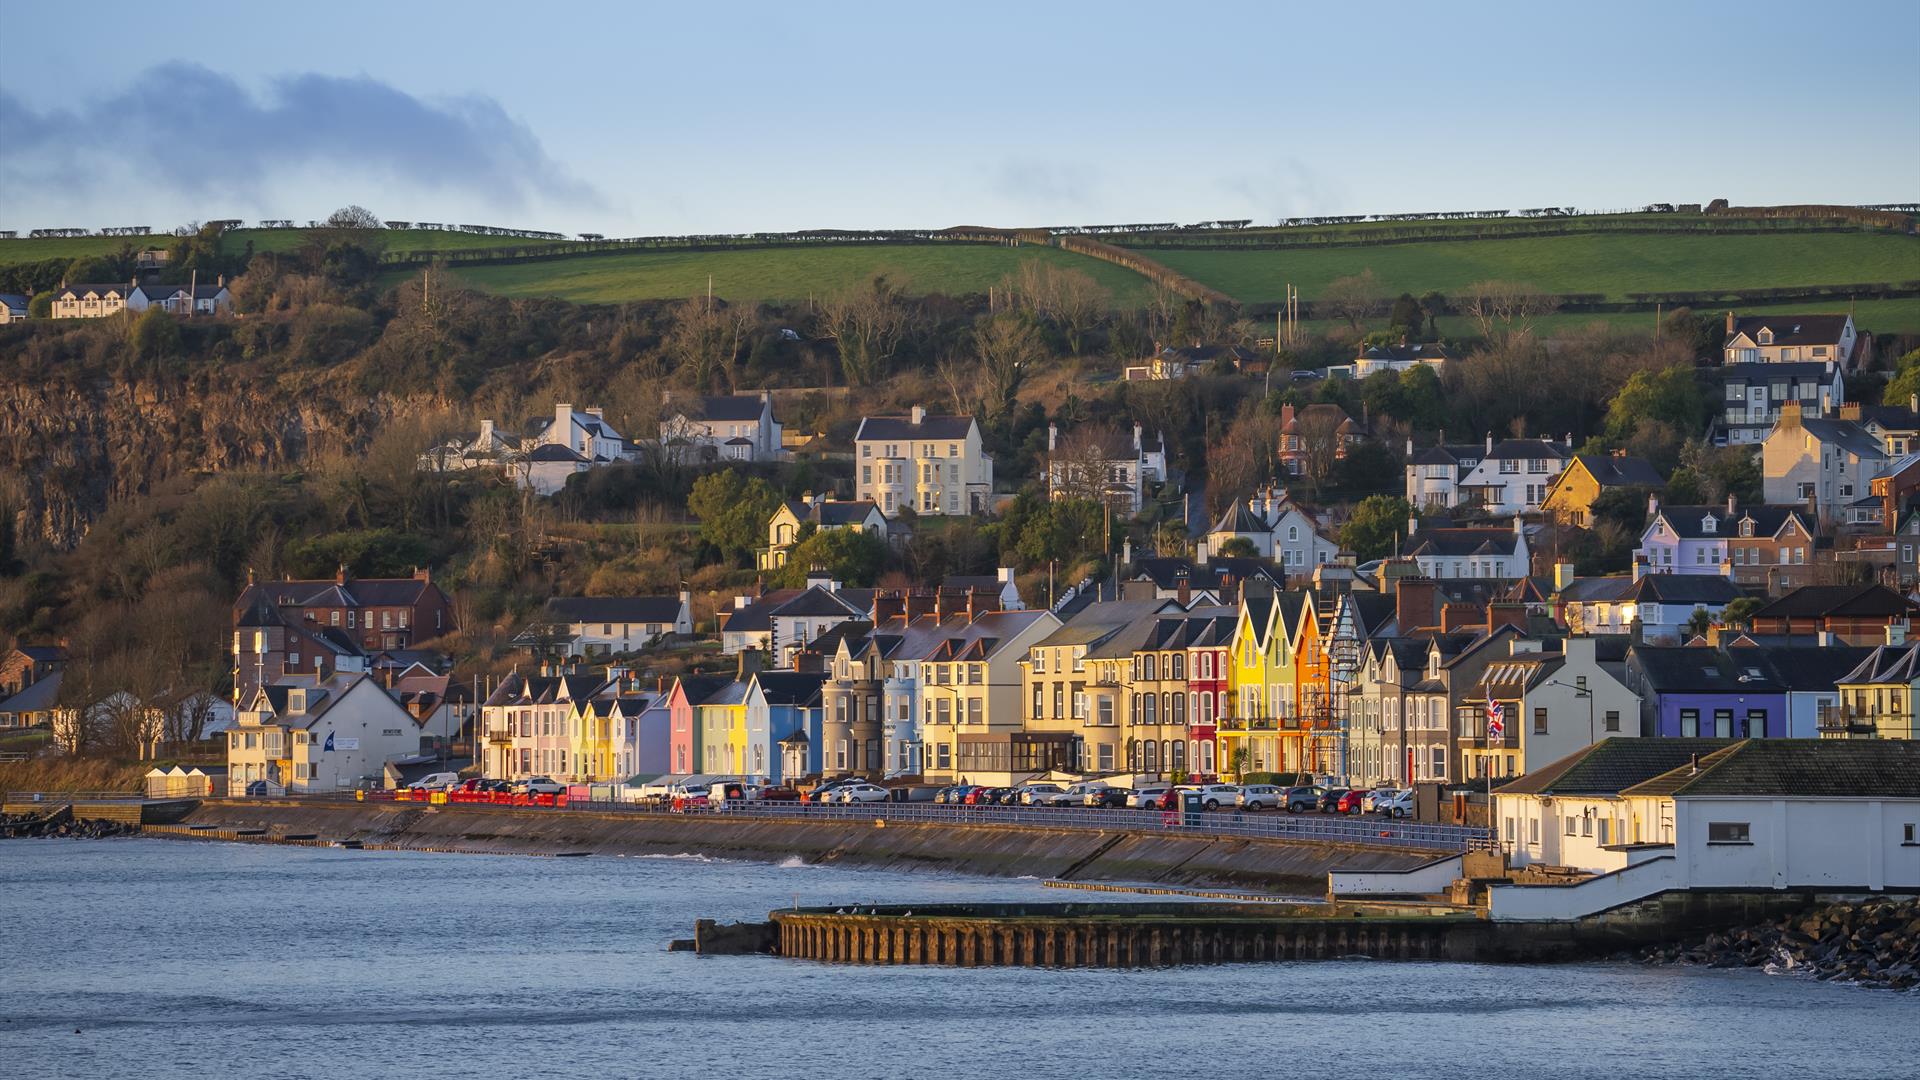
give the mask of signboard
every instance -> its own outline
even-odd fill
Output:
[[[356,738],[336,738],[333,733],[329,733],[325,740],[323,747],[323,752],[345,751],[358,751],[360,741]]]

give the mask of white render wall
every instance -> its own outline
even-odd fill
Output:
[[[1676,851],[1687,865],[1692,887],[1920,889],[1920,846],[1904,844],[1904,825],[1912,824],[1920,834],[1920,800],[1880,799],[1802,799],[1676,798]],[[1746,822],[1752,842],[1745,844],[1709,844],[1708,825],[1715,822]]]

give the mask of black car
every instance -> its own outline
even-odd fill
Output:
[[[1086,805],[1098,808],[1127,808],[1128,799],[1132,793],[1131,789],[1120,787],[1107,787],[1086,795]]]
[[[1329,788],[1322,793],[1317,809],[1324,813],[1337,813],[1340,800],[1352,789],[1344,788]]]

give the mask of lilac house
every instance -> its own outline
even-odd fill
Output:
[[[1728,654],[1716,648],[1635,646],[1628,653],[1626,683],[1641,697],[1642,735],[1657,737],[1714,738],[1783,737],[1788,735],[1788,690],[1763,666],[1738,666]]]

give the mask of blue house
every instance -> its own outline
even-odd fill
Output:
[[[771,670],[756,672],[750,679],[745,698],[745,721],[747,733],[748,772],[767,777],[774,783],[787,782],[798,777],[821,773],[822,731],[821,688],[825,680],[824,673]]]
[[[1635,645],[1628,653],[1625,682],[1641,699],[1643,735],[1656,737],[1713,738],[1784,737],[1788,734],[1788,691],[1771,672],[1770,665],[1754,663],[1740,664],[1719,648]]]

